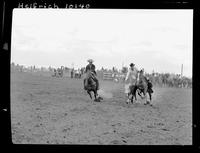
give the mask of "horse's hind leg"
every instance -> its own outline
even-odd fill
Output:
[[[144,98],[141,94],[143,93],[144,96],[144,93],[142,92],[144,92],[143,89],[140,89],[138,88],[137,92],[139,96],[143,99]]]

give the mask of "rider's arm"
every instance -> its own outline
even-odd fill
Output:
[[[129,69],[126,75],[125,81],[127,81],[129,77],[130,73],[130,71]]]
[[[93,70],[96,76],[96,72],[95,68],[96,68],[94,64],[93,65]]]
[[[85,69],[85,72],[86,74],[89,68],[88,64]]]
[[[139,81],[139,71],[136,67],[137,76],[136,74],[136,80]]]
[[[138,70],[137,71],[137,81],[139,81],[139,76],[140,74]]]

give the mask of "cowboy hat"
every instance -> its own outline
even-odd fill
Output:
[[[130,65],[131,67],[135,65],[136,64],[132,63]]]
[[[144,68],[143,67],[140,71],[140,72],[144,72]]]
[[[89,62],[95,62],[91,59],[86,60]]]

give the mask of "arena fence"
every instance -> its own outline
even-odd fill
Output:
[[[113,74],[109,72],[104,72],[103,75],[103,80],[113,80]]]

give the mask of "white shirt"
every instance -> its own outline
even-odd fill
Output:
[[[134,67],[133,71],[130,67],[129,69],[126,76],[125,80],[127,83],[131,83],[131,84],[135,83],[138,78],[139,80],[138,75],[138,69]]]

